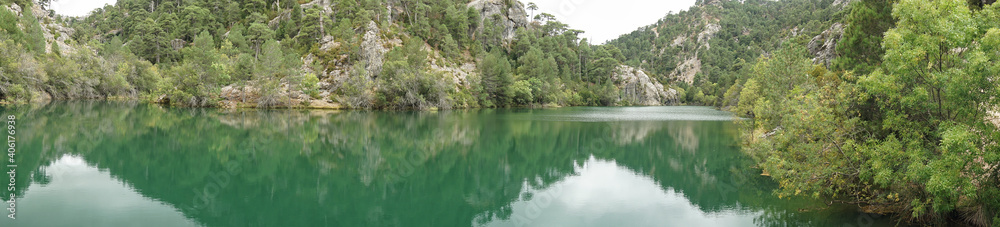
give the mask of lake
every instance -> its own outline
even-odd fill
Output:
[[[882,217],[858,213],[851,206],[832,206],[807,198],[779,198],[771,193],[777,184],[754,168],[752,161],[739,150],[738,131],[733,115],[707,107],[583,107],[523,110],[464,110],[429,112],[400,112],[188,109],[126,102],[62,102],[36,107],[0,107],[0,114],[17,116],[16,220],[0,219],[1,226],[498,226],[882,226],[895,224]]]

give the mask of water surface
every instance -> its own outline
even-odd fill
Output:
[[[133,103],[73,102],[34,107],[0,107],[2,115],[15,114],[19,119],[17,220],[0,219],[0,226],[608,226],[887,226],[884,218],[856,213],[852,207],[832,206],[807,199],[782,199],[772,195],[775,183],[752,167],[751,161],[740,152],[736,139],[738,132],[730,114],[705,107],[584,107],[532,110],[468,110],[429,112],[398,112],[180,109]]]

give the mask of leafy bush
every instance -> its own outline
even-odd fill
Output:
[[[522,81],[517,81],[507,89],[508,94],[506,96],[511,97],[514,104],[521,105],[526,105],[531,103],[534,101],[534,97],[532,93],[531,83],[527,81],[521,80]]]

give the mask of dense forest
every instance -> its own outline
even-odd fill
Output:
[[[0,10],[1,35],[5,40],[0,49],[6,56],[21,56],[0,62],[0,101],[25,102],[43,97],[56,99],[137,98],[183,106],[224,106],[234,103],[251,107],[289,107],[315,100],[342,104],[348,108],[371,109],[416,109],[561,105],[629,105],[630,99],[618,90],[625,83],[611,79],[624,57],[614,46],[593,45],[577,36],[583,31],[573,30],[549,14],[527,15],[523,4],[517,1],[489,0],[471,2],[408,0],[375,1],[365,0],[316,1],[242,0],[225,1],[121,0],[80,18],[64,17],[43,9],[46,3],[14,2],[21,10]],[[661,87],[654,100],[670,102]],[[532,3],[527,9],[538,9]]]
[[[989,1],[959,0],[760,1],[703,1],[690,10],[667,16],[659,22],[610,42],[623,51],[627,64],[645,68],[667,80],[677,81],[686,102],[720,106],[748,119],[742,122],[744,150],[756,160],[764,175],[771,176],[782,186],[777,195],[785,197],[807,196],[825,199],[832,203],[854,204],[866,212],[895,215],[902,220],[928,224],[958,222],[979,226],[996,226],[1000,221],[1000,152],[996,121],[1000,51],[1000,6]],[[685,60],[700,63],[693,69],[685,67]],[[823,56],[823,48],[831,49],[833,56]],[[834,46],[823,45],[825,40],[834,40]]]

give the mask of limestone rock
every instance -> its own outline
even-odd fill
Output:
[[[857,0],[835,0],[832,4],[832,6],[839,7],[842,9],[847,6],[848,6],[849,4]]]
[[[14,12],[15,15],[19,17],[21,16],[22,10],[20,6],[15,3],[10,3],[12,4],[8,7],[6,8],[8,9],[13,12]]]
[[[722,28],[719,24],[719,19],[704,12],[701,17],[703,25],[703,29],[697,33],[682,34],[674,39],[671,45],[673,47],[684,47],[686,43],[693,42],[695,48],[691,49],[685,48],[685,50],[679,53],[675,58],[684,60],[678,62],[676,68],[669,73],[669,77],[678,81],[682,81],[693,85],[695,76],[702,71],[702,60],[698,57],[700,51],[707,50],[711,48],[710,42]],[[662,48],[660,52],[661,56],[667,48]]]
[[[185,40],[179,39],[175,39],[169,42],[172,48],[176,51],[178,51],[183,48],[187,45],[187,42]]]
[[[836,47],[837,42],[842,38],[844,31],[844,26],[840,23],[834,23],[831,27],[812,39],[807,46],[810,53],[814,56],[813,60],[814,64],[822,64],[829,66],[837,56]]]
[[[290,11],[285,11],[287,12],[282,12],[277,15],[279,16],[277,16],[268,22],[268,26],[273,29],[277,29],[278,26],[280,22],[286,21],[291,19],[291,15]]]
[[[670,74],[670,78],[685,82],[689,84],[693,84],[695,75],[700,73],[702,64],[701,60],[696,55],[690,57],[679,63],[677,68]]]
[[[469,3],[468,7],[473,8],[479,12],[481,20],[479,24],[484,25],[488,19],[492,19],[494,15],[499,15],[500,19],[500,26],[504,28],[503,37],[504,41],[510,41],[514,39],[516,30],[527,26],[529,22],[528,17],[523,4],[519,1],[493,0],[476,0]],[[482,31],[485,26],[480,26],[478,31]]]
[[[619,98],[619,102],[627,102],[636,105],[654,106],[665,105],[676,103],[677,99],[677,91],[672,89],[665,89],[661,83],[650,77],[644,71],[628,66],[621,65],[615,70],[612,76],[622,95]]]
[[[678,35],[673,41],[671,45],[671,47],[677,47],[681,46],[687,41],[687,37],[683,35]]]
[[[361,46],[361,57],[369,77],[377,77],[382,70],[384,55],[387,51],[385,47],[382,44],[379,29],[374,21],[369,21]]]
[[[322,38],[321,39],[319,43],[320,43],[320,50],[323,51],[328,51],[332,50],[341,46],[341,43],[335,41],[335,37],[327,35]]]
[[[717,32],[721,31],[722,27],[720,25],[712,23],[713,24],[707,24],[705,28],[702,32],[698,34],[698,42],[700,43],[708,49],[710,49],[709,41],[712,39]]]
[[[222,87],[220,97],[224,99],[224,100],[242,102],[256,102],[259,98],[258,89],[252,86],[242,86],[238,87],[233,85]]]

